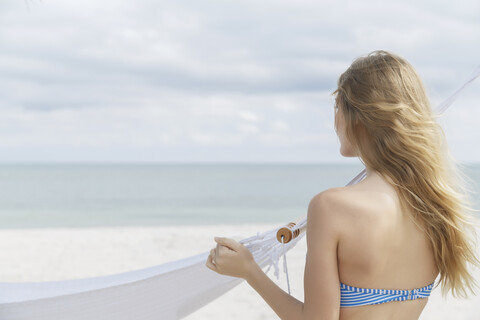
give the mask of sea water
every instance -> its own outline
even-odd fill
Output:
[[[359,165],[333,164],[211,164],[0,164],[0,228],[92,227],[103,226],[144,226],[251,223],[281,223],[295,221],[306,215],[309,201],[316,194],[326,189],[345,185],[364,168]],[[473,189],[477,191],[480,184],[480,165],[467,165],[462,168],[472,182]],[[480,208],[478,193],[474,197],[475,208]]]

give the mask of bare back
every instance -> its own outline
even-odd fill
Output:
[[[405,290],[423,287],[433,282],[439,273],[435,265],[432,249],[426,236],[414,223],[409,212],[404,212],[394,188],[376,173],[372,173],[364,180],[352,186],[336,189],[339,195],[344,199],[346,210],[342,211],[346,222],[339,240],[338,249],[338,266],[339,278],[342,283],[352,286],[363,288],[388,289],[401,289]],[[427,298],[407,301],[397,302],[389,302],[383,304],[348,308],[341,308],[340,315],[341,320],[353,319],[358,320],[392,319],[407,320],[417,319],[427,303]]]

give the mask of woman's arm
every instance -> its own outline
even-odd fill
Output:
[[[305,319],[311,320],[315,319],[338,320],[340,312],[340,282],[338,273],[337,254],[337,249],[340,236],[340,232],[343,227],[343,217],[339,195],[334,189],[329,189],[317,195],[311,200],[308,208],[307,227],[307,253],[304,280],[304,309]]]
[[[220,274],[238,277],[245,279],[253,289],[255,289],[270,306],[281,319],[302,319],[303,307],[303,303],[289,295],[274,283],[263,271],[254,260],[247,248],[234,240],[226,238],[214,238],[218,244],[216,248],[212,250],[208,259],[206,266]]]
[[[305,302],[303,303],[289,295],[276,285],[261,269],[255,262],[251,254],[246,247],[231,239],[225,238],[214,238],[218,246],[210,252],[206,265],[211,269],[221,274],[243,278],[259,293],[281,319],[286,320],[292,319],[297,320],[337,320],[339,316],[340,285],[338,277],[337,258],[337,249],[339,230],[341,226],[335,211],[335,195],[327,190],[317,195],[311,200],[308,208],[307,241],[308,252],[306,262],[304,280]]]

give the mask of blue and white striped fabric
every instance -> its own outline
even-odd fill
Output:
[[[340,307],[351,307],[369,305],[380,304],[392,301],[399,301],[414,300],[420,298],[428,298],[435,283],[433,283],[422,288],[409,290],[400,290],[378,289],[370,289],[354,287],[341,283],[340,286],[341,299],[340,303]]]

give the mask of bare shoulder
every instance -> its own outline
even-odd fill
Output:
[[[309,204],[308,214],[314,218],[314,216],[321,219],[334,220],[342,219],[347,217],[360,209],[362,203],[360,198],[358,192],[354,192],[346,187],[341,187],[337,188],[331,188],[319,193],[312,198]]]
[[[309,203],[308,212],[308,222],[316,229],[320,228],[338,232],[347,231],[350,226],[359,227],[360,224],[378,223],[379,207],[387,207],[391,205],[391,199],[387,196],[380,194],[348,187],[341,187],[328,189],[314,196]]]
[[[310,201],[308,209],[308,213],[309,217],[313,218],[322,219],[335,219],[335,215],[331,211],[337,211],[338,209],[346,204],[344,200],[345,192],[340,188],[332,188],[321,192],[314,196]]]
[[[307,214],[308,228],[312,230],[313,229],[322,233],[327,233],[331,235],[336,234],[341,230],[342,226],[348,219],[347,209],[350,205],[348,202],[346,197],[348,194],[344,188],[332,188],[321,192],[314,196],[310,201]]]

